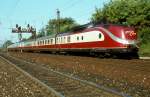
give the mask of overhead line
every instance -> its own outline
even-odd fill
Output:
[[[77,1],[73,2],[68,6],[62,9],[62,11],[66,11],[70,9],[76,5],[76,3],[77,5],[79,1],[81,2],[81,0],[79,0],[75,0]],[[67,3],[67,5],[68,5],[68,4]]]

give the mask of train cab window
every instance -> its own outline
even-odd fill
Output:
[[[101,33],[99,33],[99,40],[102,36]]]
[[[84,38],[82,35],[81,39],[83,40]]]

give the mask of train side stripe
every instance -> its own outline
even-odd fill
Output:
[[[122,39],[118,37],[117,37],[111,33],[111,32],[104,28],[100,27],[95,27],[98,29],[102,30],[108,35],[110,35],[108,36],[114,40],[114,41],[124,44],[134,44],[138,42],[134,40],[128,40]]]

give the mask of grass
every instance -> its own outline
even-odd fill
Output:
[[[146,44],[143,44],[140,46],[139,53],[140,56],[146,56],[150,57],[150,43]]]

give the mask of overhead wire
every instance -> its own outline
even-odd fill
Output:
[[[81,0],[76,0],[75,1],[70,3],[71,4],[67,3],[68,6],[63,8],[62,7],[62,11],[65,11],[63,12],[67,11],[79,3],[79,1],[81,2]]]
[[[64,13],[70,10],[72,8],[80,3],[81,3],[81,0],[76,0],[72,2],[69,5],[61,10]],[[88,13],[86,9],[86,14],[85,11],[83,11],[79,13],[84,13],[84,14],[80,14],[80,15],[79,14],[77,18],[80,18],[80,19],[87,16],[88,14],[91,14],[91,12],[88,11]],[[83,0],[82,1],[83,1]]]

